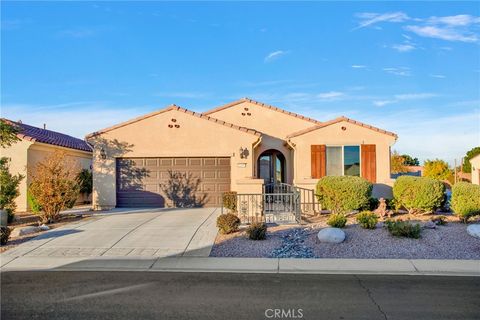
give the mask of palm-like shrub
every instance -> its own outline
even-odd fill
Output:
[[[254,240],[266,240],[267,226],[265,223],[261,222],[254,222],[256,223],[252,223],[247,229],[246,232],[249,239]]]

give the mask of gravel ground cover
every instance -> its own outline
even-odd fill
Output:
[[[318,231],[327,225],[323,223],[304,226],[277,226],[269,227],[266,241],[254,241],[247,239],[243,231],[228,235],[218,235],[210,256],[221,257],[282,257],[305,258],[396,258],[419,259],[480,259],[480,240],[467,234],[465,223],[451,222],[443,226],[438,226],[434,229],[423,229],[421,239],[411,239],[391,236],[385,228],[379,227],[373,230],[365,230],[350,220],[348,225],[342,229],[346,235],[345,242],[338,244],[320,243],[317,238]]]

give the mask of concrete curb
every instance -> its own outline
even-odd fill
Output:
[[[8,262],[1,268],[1,272],[14,271],[134,271],[163,272],[209,272],[242,273],[279,273],[302,274],[369,274],[378,275],[382,274],[401,275],[431,275],[454,276],[480,276],[480,260],[440,260],[406,259],[287,259],[265,258],[230,258],[190,257],[185,256],[181,257],[123,257],[119,258],[107,257],[80,257],[76,258],[58,257],[19,257]]]

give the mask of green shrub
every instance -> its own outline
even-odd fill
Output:
[[[256,223],[252,223],[247,229],[246,232],[248,236],[249,239],[254,240],[265,240],[266,238],[267,226],[265,223],[255,222]]]
[[[472,184],[465,182],[459,182],[452,186],[452,190],[451,207],[455,213],[462,221],[467,222],[469,218],[470,218],[476,215],[480,215],[480,186]]]
[[[380,201],[379,203],[379,199],[371,197],[367,206],[363,208],[364,210],[368,211],[372,211],[378,208]]]
[[[15,199],[20,195],[19,186],[20,183],[24,177],[20,174],[12,175],[9,170],[10,163],[10,159],[3,156],[0,160],[0,209],[7,211],[8,217],[8,223],[12,222],[14,217],[14,212],[16,208],[16,204]]]
[[[439,215],[441,216],[437,216],[431,217],[431,221],[433,222],[437,225],[446,225],[447,223],[447,217],[443,215]]]
[[[7,244],[11,231],[11,229],[5,226],[2,226],[0,227],[1,231],[0,240],[0,244],[3,245]]]
[[[367,207],[369,206],[372,189],[372,184],[363,178],[352,176],[326,176],[319,180],[316,187],[317,198],[322,207],[328,209],[334,213],[346,213],[355,210]]]
[[[393,193],[396,206],[400,206],[406,208],[409,213],[430,212],[434,212],[437,208],[441,207],[444,200],[445,187],[442,182],[434,179],[424,177],[402,176],[397,178],[393,187]]]
[[[223,207],[228,209],[232,212],[236,212],[236,200],[237,192],[227,192],[223,194]]]
[[[228,214],[223,214],[218,217],[217,220],[217,227],[219,228],[219,232],[223,234],[227,234],[232,233],[238,231],[239,226],[241,222],[239,218],[234,214],[230,213],[226,213]]]
[[[413,224],[409,221],[395,220],[389,220],[389,219],[384,222],[388,230],[393,236],[413,238],[417,239],[420,238],[421,228],[420,224]]]
[[[91,194],[93,189],[93,176],[91,171],[87,169],[82,169],[77,175],[76,180],[79,186],[79,193],[87,196]]]
[[[369,229],[375,229],[378,221],[378,218],[376,214],[370,211],[364,211],[357,214],[356,217],[357,222],[359,223],[362,228]]]
[[[332,227],[339,228],[343,228],[346,224],[347,220],[345,214],[341,213],[335,213],[331,214],[326,223]]]
[[[27,200],[30,211],[35,214],[39,214],[42,210],[42,208],[41,206],[33,195],[29,192],[27,192]]]

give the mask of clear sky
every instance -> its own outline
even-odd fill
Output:
[[[2,116],[38,126],[46,123],[48,128],[80,137],[94,131],[164,107],[173,103],[195,111],[203,111],[243,97],[247,97],[324,121],[342,115],[395,132],[400,136],[393,149],[421,158],[442,158],[451,162],[473,147],[480,145],[480,2],[383,2],[263,3],[75,2],[3,2],[1,6],[1,90]]]

